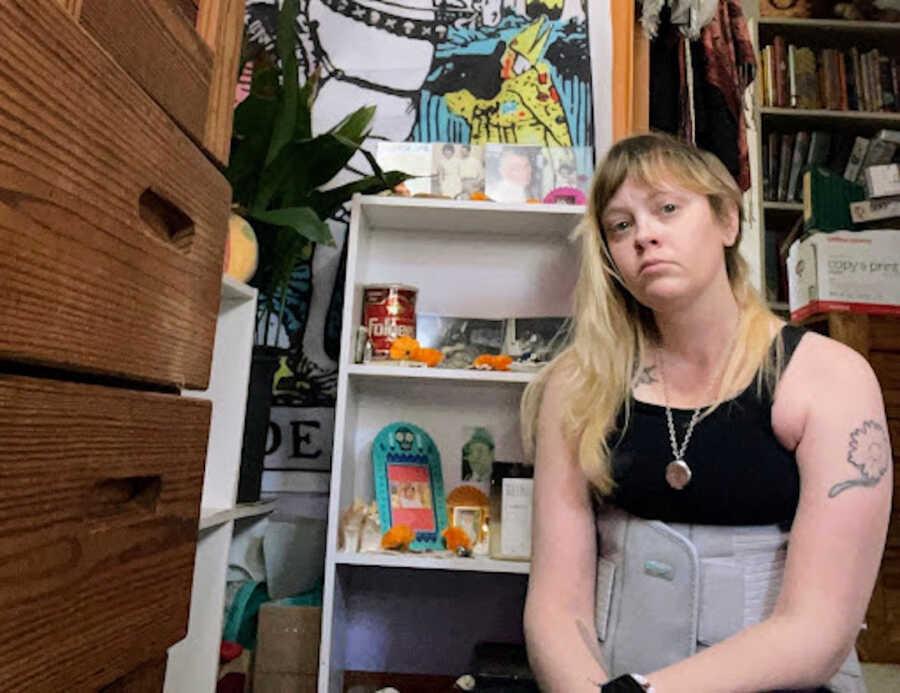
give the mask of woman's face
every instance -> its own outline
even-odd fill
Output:
[[[627,178],[610,200],[601,217],[601,225],[611,254],[625,286],[636,299],[651,309],[660,309],[697,296],[714,281],[726,277],[723,249],[736,241],[738,229],[737,212],[724,225],[713,212],[706,196],[681,189],[661,190]]]

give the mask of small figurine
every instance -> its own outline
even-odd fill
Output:
[[[363,552],[378,551],[381,547],[381,540],[382,536],[380,519],[376,500],[371,503],[365,507],[361,533],[359,543],[359,551]]]
[[[354,552],[358,551],[360,543],[360,536],[361,530],[365,516],[366,506],[358,497],[340,516],[338,538],[340,548],[347,551]]]

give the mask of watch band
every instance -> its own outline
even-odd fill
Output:
[[[654,693],[652,688],[646,678],[639,675],[629,674],[625,674],[609,681],[601,686],[601,693]]]

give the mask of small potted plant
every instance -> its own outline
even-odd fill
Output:
[[[326,221],[356,193],[373,194],[394,188],[410,177],[397,171],[384,172],[362,145],[368,137],[375,112],[375,106],[359,107],[327,132],[314,135],[311,115],[319,80],[315,73],[300,87],[294,25],[298,10],[298,0],[285,0],[279,15],[277,39],[277,62],[264,53],[254,56],[249,95],[236,107],[229,164],[225,173],[233,189],[233,211],[251,224],[256,235],[259,255],[257,271],[249,283],[259,290],[256,336],[247,406],[238,502],[258,500],[272,392],[272,378],[284,351],[285,311],[293,270],[309,257],[315,244],[335,245]],[[334,178],[358,151],[365,154],[373,174],[325,191],[322,187]]]

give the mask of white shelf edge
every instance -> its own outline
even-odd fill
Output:
[[[809,109],[774,107],[760,107],[760,113],[764,116],[774,116],[804,118],[824,118],[836,120],[847,120],[883,122],[900,122],[900,112],[876,112],[870,111]]]
[[[257,296],[257,290],[245,283],[241,282],[226,274],[222,274],[222,300],[235,301],[247,301],[254,300]]]
[[[246,503],[238,504],[231,508],[202,508],[199,525],[201,531],[220,525],[232,520],[266,514],[273,511],[275,507],[275,501],[261,501],[254,503]]]
[[[530,561],[521,561],[498,560],[486,557],[463,558],[457,557],[438,557],[419,554],[376,552],[357,552],[337,551],[334,555],[334,563],[338,565],[350,565],[370,567],[404,568],[494,573],[526,574],[530,573]]]
[[[353,364],[345,367],[348,375],[352,378],[366,378],[407,379],[427,381],[432,380],[493,383],[516,383],[527,384],[534,379],[536,373],[493,371],[484,371],[473,369],[446,369],[427,367],[413,367],[366,364]]]
[[[575,217],[582,217],[586,211],[586,205],[576,205],[537,203],[508,203],[487,201],[459,200],[436,198],[421,198],[398,196],[361,195],[359,199],[362,208],[373,207],[392,207],[397,208],[408,207],[412,209],[422,208],[431,209],[459,210],[496,213],[500,214],[513,212],[544,213]]]
[[[892,22],[865,21],[833,19],[760,17],[759,22],[760,26],[789,29],[800,29],[831,30],[849,33],[877,33],[900,34],[900,23]]]
[[[765,210],[786,211],[790,211],[803,212],[803,202],[771,201],[764,201],[763,205]]]

